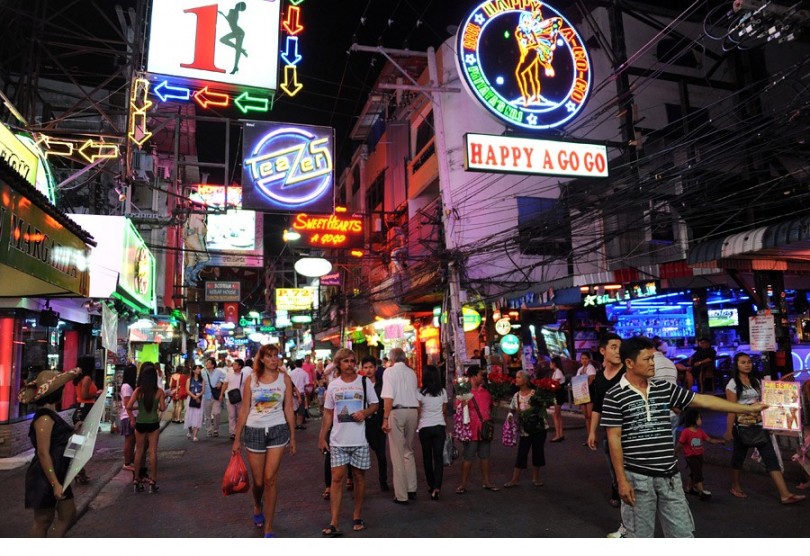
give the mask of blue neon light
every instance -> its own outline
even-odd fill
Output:
[[[167,80],[164,80],[152,89],[152,92],[163,102],[170,100],[182,100],[186,101],[190,100],[191,92],[189,88],[170,86]]]
[[[299,53],[299,42],[297,36],[288,36],[286,39],[286,47],[284,52],[282,52],[281,57],[286,65],[295,66],[302,60],[302,56]]]

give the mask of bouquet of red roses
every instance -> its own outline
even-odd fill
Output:
[[[498,370],[492,370],[487,375],[487,380],[486,387],[493,399],[496,401],[510,398],[515,390],[515,379],[512,377]]]

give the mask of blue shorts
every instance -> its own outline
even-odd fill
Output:
[[[288,425],[286,423],[266,428],[256,428],[245,426],[243,431],[242,438],[243,443],[249,452],[262,453],[269,449],[283,447],[288,445],[290,441],[290,433]]]
[[[371,459],[369,445],[364,446],[342,447],[330,446],[330,463],[332,468],[348,465],[361,470],[368,470],[371,466]]]

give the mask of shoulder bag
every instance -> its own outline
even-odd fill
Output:
[[[241,390],[243,378],[243,374],[244,373],[240,372],[240,383],[238,389],[232,389],[227,392],[227,396],[228,400],[231,405],[236,405],[242,401],[242,395]]]
[[[481,424],[481,428],[479,432],[479,440],[489,442],[494,439],[495,430],[494,419],[483,420],[476,399],[473,397],[471,401]]]
[[[770,439],[769,434],[761,425],[746,426],[742,426],[735,424],[734,428],[736,432],[737,437],[742,444],[747,447],[757,447],[762,446],[768,443]]]
[[[214,387],[211,383],[211,379],[210,374],[206,372],[207,382],[211,391],[214,400],[219,400],[221,395],[221,390],[222,386]]]

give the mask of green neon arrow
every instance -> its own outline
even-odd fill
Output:
[[[304,2],[304,0],[289,0],[290,4],[297,6]]]
[[[267,112],[269,109],[269,99],[260,97],[251,97],[247,91],[246,91],[234,99],[234,103],[243,114],[247,114],[249,112]]]

